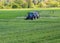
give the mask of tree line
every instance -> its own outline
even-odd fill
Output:
[[[47,8],[56,7],[60,7],[60,0],[46,0],[48,1],[44,0],[46,1],[38,0],[10,0],[4,1],[5,0],[1,1],[0,2],[0,9],[9,9],[22,8]]]

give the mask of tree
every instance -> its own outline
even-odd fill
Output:
[[[15,0],[14,2],[20,5],[21,5],[25,2],[22,0]]]
[[[4,8],[3,7],[3,0],[0,0],[0,9]]]
[[[28,8],[28,3],[26,1],[22,6],[22,8]]]
[[[51,1],[51,0],[48,2],[48,6],[51,7],[58,7],[59,6],[59,2],[55,1]]]
[[[38,4],[38,0],[33,0],[34,5],[37,5]]]
[[[28,4],[28,8],[32,8],[33,6],[32,7],[33,3],[32,0],[27,0]]]
[[[48,6],[43,2],[42,2],[38,4],[38,7],[44,7],[44,8]]]

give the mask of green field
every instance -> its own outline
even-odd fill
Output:
[[[0,43],[60,43],[60,9],[56,10],[56,9],[51,10],[53,9],[49,10],[44,10],[40,9],[42,10],[0,10]],[[41,17],[41,18],[34,20],[24,20],[24,18],[19,18],[21,17],[25,17],[26,16],[28,12],[32,12],[33,11],[38,11]]]

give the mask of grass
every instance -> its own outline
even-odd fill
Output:
[[[6,19],[19,17],[26,17],[27,13],[30,12],[34,11],[38,11],[42,18],[43,17],[60,17],[60,10],[0,10],[0,18],[5,18],[3,19],[7,18]],[[7,12],[8,12],[8,13],[7,14]]]
[[[60,10],[36,10],[39,11],[41,16],[43,17],[36,20],[24,20],[24,18],[15,18],[18,17],[22,17],[26,16],[27,12],[33,11],[35,10],[7,10],[9,11],[3,10],[4,11],[0,10],[0,43],[60,43],[60,11],[59,13]],[[56,18],[53,17],[57,16],[56,17]],[[54,18],[49,18],[52,17]],[[44,12],[44,13],[43,14],[43,12]],[[46,12],[48,13],[45,13]],[[53,14],[53,12],[54,12],[54,13]]]

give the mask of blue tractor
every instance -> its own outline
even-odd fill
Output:
[[[30,20],[28,19],[32,20],[37,18],[38,19],[40,17],[38,12],[36,11],[32,12],[29,12],[26,18],[26,20]]]

